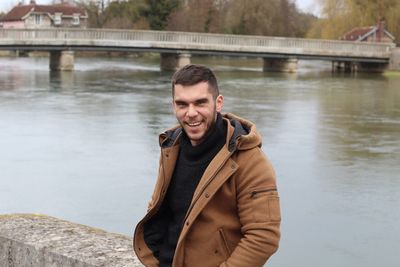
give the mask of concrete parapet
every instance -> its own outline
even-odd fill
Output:
[[[0,267],[16,267],[20,266],[27,267],[90,267],[94,266],[131,267],[137,267],[142,266],[133,252],[131,238],[122,235],[110,233],[97,229],[42,215],[22,214],[15,214],[11,215],[0,215]]]
[[[51,51],[50,54],[50,60],[49,67],[50,65],[50,70],[61,71],[72,71],[74,68],[74,52],[72,51]]]
[[[160,58],[160,66],[161,70],[172,71],[174,71],[182,67],[191,63],[190,59],[191,55],[187,53],[172,54],[170,53],[161,53]]]
[[[298,59],[294,58],[285,59],[275,58],[264,58],[263,61],[263,70],[265,71],[278,72],[286,72],[293,73],[297,72],[298,63]]]

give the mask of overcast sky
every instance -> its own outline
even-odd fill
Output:
[[[296,0],[297,5],[301,10],[310,12],[317,13],[316,2],[316,0]],[[8,12],[13,6],[17,5],[20,0],[0,0],[0,12]],[[38,4],[48,4],[52,1],[50,0],[36,0],[37,5]],[[31,0],[25,0],[26,5]]]

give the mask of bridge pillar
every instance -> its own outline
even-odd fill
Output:
[[[400,48],[393,48],[392,51],[389,65],[389,69],[392,70],[400,71]]]
[[[298,60],[297,58],[282,59],[274,58],[263,58],[263,70],[265,71],[278,72],[286,72],[293,73],[297,72]]]
[[[332,72],[337,72],[352,73],[357,72],[359,67],[359,64],[355,62],[350,62],[336,61],[332,61]]]
[[[74,52],[72,51],[51,51],[50,54],[50,60],[49,67],[50,65],[50,70],[59,71],[72,71],[74,68]]]
[[[192,54],[186,53],[175,54],[169,53],[161,53],[160,56],[160,61],[161,59],[160,66],[161,70],[172,71],[174,71],[182,67],[191,63],[190,59],[191,55]]]

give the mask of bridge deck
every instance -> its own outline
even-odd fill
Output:
[[[237,56],[273,57],[288,58],[337,60],[367,62],[388,62],[394,45],[381,43],[352,42],[344,41],[309,39],[274,37],[216,34],[160,31],[88,29],[73,29],[59,28],[57,29],[0,29],[0,49],[45,50],[93,50],[116,51],[147,51],[173,53],[214,54]]]

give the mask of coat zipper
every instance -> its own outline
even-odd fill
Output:
[[[277,191],[277,188],[268,188],[270,189],[255,190],[250,193],[251,196],[250,197],[252,198],[256,196],[256,195],[260,193],[267,192]]]

